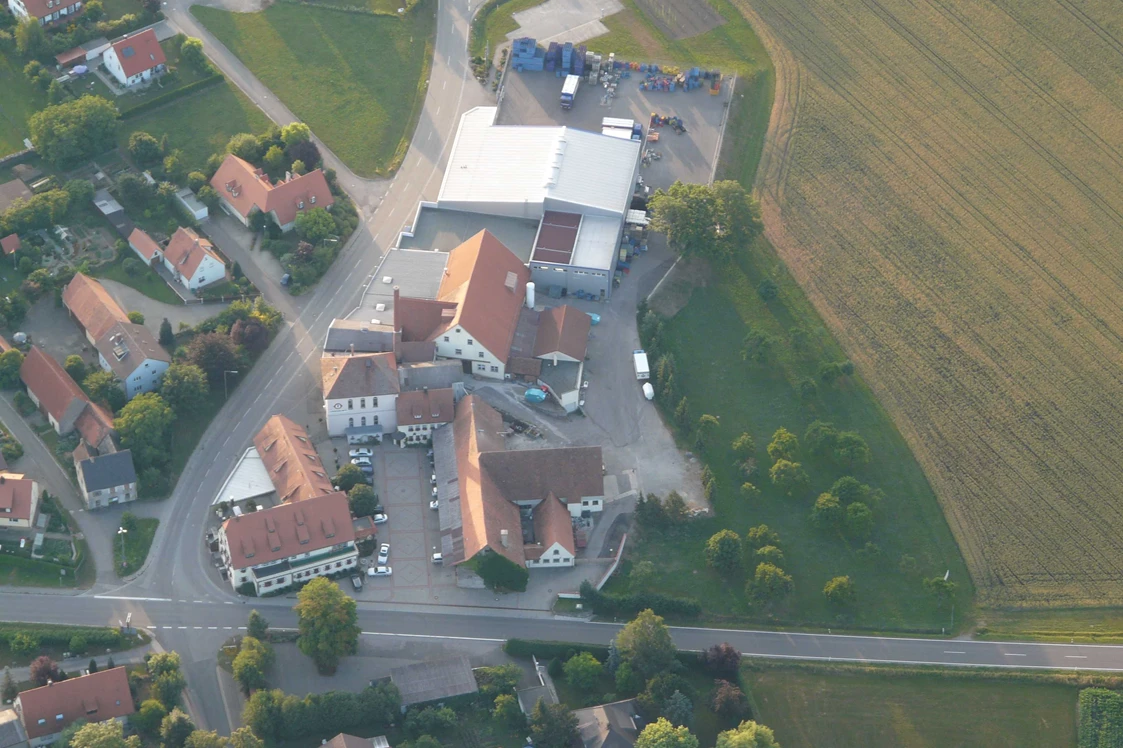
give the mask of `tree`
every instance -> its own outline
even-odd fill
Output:
[[[226,151],[244,160],[252,163],[256,162],[261,156],[261,147],[257,137],[248,133],[239,133],[230,138],[226,147]]]
[[[216,332],[211,332],[197,335],[192,339],[187,349],[187,360],[201,369],[206,375],[209,382],[213,385],[222,382],[225,371],[236,370],[238,366],[239,358],[235,343],[229,336]]]
[[[65,359],[64,368],[69,376],[76,382],[82,382],[86,376],[87,371],[85,362],[79,355],[71,354]]]
[[[821,365],[818,371],[819,378],[825,385],[830,386],[843,376],[841,365],[837,362],[826,362]]]
[[[703,449],[709,444],[720,425],[718,417],[708,414],[703,414],[699,419],[695,428],[695,438],[696,444],[699,449]]]
[[[294,162],[299,161],[303,163],[306,168],[311,169],[320,164],[321,160],[321,156],[317,146],[311,140],[294,143],[286,147],[286,151],[289,158]]]
[[[676,491],[672,490],[667,496],[662,503],[663,511],[666,517],[667,523],[672,526],[680,524],[686,520],[688,516],[688,508],[683,497]]]
[[[299,159],[291,161],[290,170],[294,175],[302,175],[307,173],[307,168],[304,162]]]
[[[706,671],[716,676],[728,678],[736,678],[743,654],[727,642],[713,645],[700,653],[699,658],[701,664]]]
[[[202,203],[212,210],[218,207],[220,200],[218,193],[208,184],[201,187],[197,190],[197,196]]]
[[[177,707],[171,710],[161,723],[160,736],[163,742],[163,748],[184,748],[188,737],[196,730],[196,726],[187,714]]]
[[[119,410],[127,403],[127,397],[116,376],[110,371],[96,370],[88,374],[82,382],[82,387],[94,402],[106,404],[113,413]]]
[[[321,673],[328,674],[334,673],[340,657],[356,652],[360,630],[357,624],[356,603],[333,582],[323,577],[318,577],[310,582],[298,592],[298,602],[295,608],[298,615],[299,647],[302,652],[313,659]]]
[[[849,607],[854,602],[856,595],[856,588],[849,576],[837,576],[828,581],[824,587],[823,592],[829,603],[836,607],[841,608]]]
[[[263,158],[263,164],[266,171],[272,174],[276,174],[284,170],[285,165],[285,153],[278,145],[273,145],[268,149]]]
[[[349,493],[354,486],[361,484],[366,483],[366,478],[362,471],[355,465],[348,463],[342,466],[336,475],[332,484],[340,490]]]
[[[20,22],[15,31],[16,48],[21,56],[29,58],[42,57],[50,50],[50,43],[44,29],[36,19],[30,19]]]
[[[538,748],[568,748],[578,738],[577,727],[577,719],[565,704],[547,704],[543,699],[539,699],[532,711],[530,722],[530,731],[533,743]]]
[[[796,462],[791,462],[785,459],[779,459],[770,470],[770,477],[774,485],[789,496],[805,486],[808,481],[807,475],[803,470],[801,464]]]
[[[753,554],[756,563],[763,562],[768,562],[777,565],[783,562],[784,555],[781,549],[772,545],[767,545],[755,550]]]
[[[59,735],[51,745],[51,748],[71,748],[75,734],[88,723],[85,719],[79,718],[65,728]]]
[[[208,731],[197,729],[190,734],[185,742],[185,748],[227,748],[227,738],[218,734],[217,731]]]
[[[416,738],[411,745],[411,748],[442,748],[442,743],[437,739],[427,734],[422,734]]]
[[[85,179],[73,179],[67,181],[63,189],[69,197],[69,203],[71,208],[85,205],[92,201],[95,193],[95,188],[93,184]]]
[[[526,568],[508,559],[500,553],[494,552],[488,552],[476,556],[475,571],[490,589],[520,592],[525,591],[529,578],[529,574]]]
[[[474,671],[475,677],[481,693],[487,700],[501,693],[512,693],[522,677],[522,670],[515,664],[502,665],[478,668]]]
[[[58,681],[62,680],[59,665],[48,656],[42,655],[33,660],[29,668],[29,674],[30,680],[38,686],[44,686],[50,681]]]
[[[604,668],[594,655],[588,652],[581,652],[568,659],[565,663],[563,670],[568,683],[580,692],[592,693],[599,683],[600,679],[604,672]]]
[[[198,410],[206,403],[209,392],[209,385],[203,370],[195,364],[173,363],[165,372],[160,384],[160,395],[178,416],[183,416]]]
[[[175,192],[174,187],[175,184],[181,184],[186,181],[188,170],[188,164],[185,155],[182,150],[176,149],[164,156],[163,163],[163,168],[164,176],[167,181],[160,185],[161,191],[165,184],[169,184],[172,189],[168,203],[171,204],[174,199]]]
[[[0,687],[0,701],[5,702],[12,702],[19,692],[11,672],[10,667],[5,666],[3,681]]]
[[[938,603],[942,605],[950,601],[954,596],[956,584],[942,577],[932,577],[924,580],[922,584],[925,590],[936,599]]]
[[[772,439],[767,448],[768,456],[774,461],[785,460],[794,461],[798,455],[799,447],[798,438],[785,428],[781,427],[773,435]]]
[[[639,591],[645,588],[649,582],[653,579],[656,571],[654,564],[648,560],[641,560],[633,563],[628,575],[629,587],[634,591]]]
[[[741,544],[741,537],[732,530],[726,529],[720,531],[709,538],[705,547],[705,556],[708,565],[715,570],[724,575],[728,575],[734,572],[739,565]]]
[[[255,736],[259,736],[263,740],[276,741],[284,730],[284,722],[282,714],[282,705],[285,700],[285,694],[276,688],[271,690],[260,690],[251,695],[243,708],[242,719],[245,729],[249,729]]]
[[[229,741],[230,748],[265,748],[265,744],[263,740],[256,735],[250,727],[242,727],[233,731],[230,736]]]
[[[0,388],[7,389],[11,389],[17,387],[20,382],[19,371],[23,361],[24,355],[18,350],[13,348],[0,355]]]
[[[284,126],[281,130],[281,138],[287,148],[292,148],[295,144],[309,141],[311,137],[311,130],[307,125],[301,122],[295,122]]]
[[[130,135],[128,145],[129,154],[137,165],[143,168],[158,163],[162,157],[159,141],[147,132],[137,131]]]
[[[139,465],[145,467],[165,463],[167,459],[167,452],[170,429],[175,419],[173,411],[157,393],[143,393],[136,396],[123,407],[117,415],[114,424],[124,448],[132,450],[134,458]]]
[[[647,609],[640,612],[635,619],[624,627],[617,635],[616,642],[623,662],[628,663],[632,669],[646,679],[654,676],[670,668],[675,661],[676,649],[663,618],[654,614],[653,610]]]
[[[774,337],[763,331],[750,327],[743,340],[742,359],[748,362],[762,364],[768,361],[776,342]]]
[[[238,655],[234,659],[232,665],[232,673],[234,678],[247,694],[254,690],[266,687],[265,673],[273,663],[273,653],[269,645],[251,636],[246,635],[242,640]]]
[[[498,722],[513,727],[522,727],[526,725],[526,719],[521,710],[517,700],[513,694],[499,694],[494,701],[494,708],[492,712],[492,717]]]
[[[684,726],[675,726],[665,718],[661,718],[646,726],[635,741],[635,748],[699,748],[699,740]]]
[[[715,713],[727,719],[735,719],[744,716],[747,710],[747,700],[740,688],[727,680],[719,679],[715,681],[715,687],[711,702],[711,707]]]
[[[856,540],[867,540],[872,533],[874,522],[874,515],[867,505],[861,502],[854,502],[846,508],[845,526],[848,536]]]
[[[687,397],[682,397],[676,407],[673,416],[676,423],[685,428],[689,420],[689,409]]]
[[[740,722],[737,728],[719,733],[717,739],[715,748],[781,748],[776,741],[772,730],[751,720]]]
[[[835,530],[841,526],[844,515],[844,511],[837,497],[829,493],[821,493],[817,499],[812,510],[811,517],[813,524],[821,530]]]
[[[115,105],[101,97],[86,95],[76,100],[50,106],[32,115],[29,121],[31,139],[39,155],[52,164],[66,166],[91,158],[112,147],[115,142],[118,113]]]
[[[771,563],[764,562],[757,565],[753,578],[746,584],[746,592],[750,599],[761,605],[771,605],[779,602],[786,598],[793,590],[793,584],[791,576],[783,572],[783,570]]]
[[[379,507],[378,498],[372,487],[366,484],[357,484],[348,491],[348,500],[352,515],[356,517],[364,517],[373,515],[378,511]]]
[[[779,287],[773,279],[769,278],[764,278],[758,285],[756,290],[761,299],[766,303],[771,301],[778,297],[779,293]]]
[[[70,748],[133,748],[137,743],[135,739],[131,742],[124,738],[123,725],[114,719],[108,721],[85,724],[75,731],[69,742]]]
[[[871,491],[869,486],[861,483],[856,479],[850,476],[845,476],[838,479],[831,487],[830,493],[836,496],[842,504],[847,505],[856,502],[869,503],[871,496]]]
[[[147,699],[141,704],[140,708],[129,720],[132,727],[141,733],[150,736],[156,736],[168,712],[161,702],[155,699]]]
[[[319,244],[336,232],[335,222],[330,213],[322,207],[315,207],[297,214],[295,221],[295,227],[298,235],[306,241],[314,245]]]
[[[168,318],[164,318],[159,329],[159,341],[160,345],[169,350],[173,349],[176,344],[176,338],[171,324]]]
[[[700,256],[720,263],[728,261],[739,247],[743,246],[760,231],[759,209],[753,200],[738,183],[730,181],[715,182],[712,186],[676,182],[669,189],[657,191],[648,202],[648,209],[652,219],[652,228],[665,234],[672,249],[685,256]]]
[[[186,686],[185,676],[178,669],[162,673],[151,680],[151,690],[154,696],[167,708],[174,708]]]
[[[740,459],[745,460],[752,458],[754,455],[756,447],[754,438],[747,432],[744,432],[732,442],[732,450]]]
[[[203,43],[199,38],[188,37],[182,43],[180,49],[180,55],[182,60],[196,69],[201,70],[205,69],[208,64],[203,49]]]
[[[257,352],[266,349],[270,341],[269,331],[258,321],[252,319],[248,320],[237,320],[231,329],[231,339],[236,343],[242,345],[248,350]]]
[[[692,723],[694,708],[692,700],[681,691],[675,690],[664,704],[662,711],[664,717],[673,724],[689,727]]]
[[[266,639],[270,622],[254,608],[249,615],[247,623],[247,635],[261,641]]]
[[[866,442],[857,432],[851,431],[838,433],[833,449],[835,460],[841,465],[847,466],[851,470],[869,463],[871,458],[871,452]]]
[[[780,539],[777,533],[764,524],[762,524],[749,529],[745,536],[746,543],[753,549],[760,548],[767,545],[780,545]]]

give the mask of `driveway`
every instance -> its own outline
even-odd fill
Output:
[[[599,19],[619,12],[624,9],[619,0],[549,0],[541,4],[515,14],[513,18],[519,24],[519,28],[507,34],[508,39],[529,36],[537,39],[540,45],[556,40],[577,43],[606,34],[608,30]]]
[[[34,303],[19,328],[30,336],[33,342],[61,363],[71,354],[80,354],[88,363],[97,361],[97,354],[93,347],[87,340],[65,307],[56,306],[53,296],[45,296]]]
[[[284,271],[278,259],[270,252],[261,248],[261,235],[248,229],[238,221],[217,209],[212,216],[202,222],[202,227],[218,248],[232,261],[238,262],[243,272],[262,293],[268,302],[278,308],[289,318],[295,318],[303,307],[300,297],[294,297],[279,283]]]
[[[227,303],[193,304],[188,305],[180,304],[173,305],[157,301],[126,285],[109,279],[99,279],[102,284],[117,303],[127,311],[138,311],[145,316],[145,327],[158,337],[161,323],[165,317],[169,320],[174,330],[178,330],[181,323],[193,326],[217,314],[230,304]]]

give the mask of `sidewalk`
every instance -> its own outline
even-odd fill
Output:
[[[100,670],[105,667],[109,658],[113,658],[115,666],[143,663],[146,653],[164,651],[153,641],[148,644],[127,651],[109,654],[102,653],[98,654],[91,653],[83,656],[69,658],[58,662],[59,667],[69,675],[73,676],[82,672],[87,668],[91,659],[95,660]],[[10,672],[16,682],[26,681],[30,679],[29,667],[12,667]]]

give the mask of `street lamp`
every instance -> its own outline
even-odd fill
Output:
[[[224,399],[228,399],[227,374],[233,374],[237,375],[239,372],[236,370],[224,370]]]
[[[127,566],[127,561],[125,551],[125,547],[124,543],[125,539],[125,535],[128,531],[123,527],[119,527],[117,533],[121,539],[121,546],[122,566],[123,568]]]

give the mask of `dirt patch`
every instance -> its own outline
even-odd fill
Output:
[[[671,317],[678,313],[689,301],[694,289],[708,285],[712,273],[708,262],[697,260],[682,260],[674,265],[663,280],[648,298],[649,308],[666,317]]]
[[[705,33],[723,24],[725,20],[703,0],[636,0],[637,4],[657,27],[672,40],[681,40]],[[637,30],[638,24],[631,28],[633,35]]]

